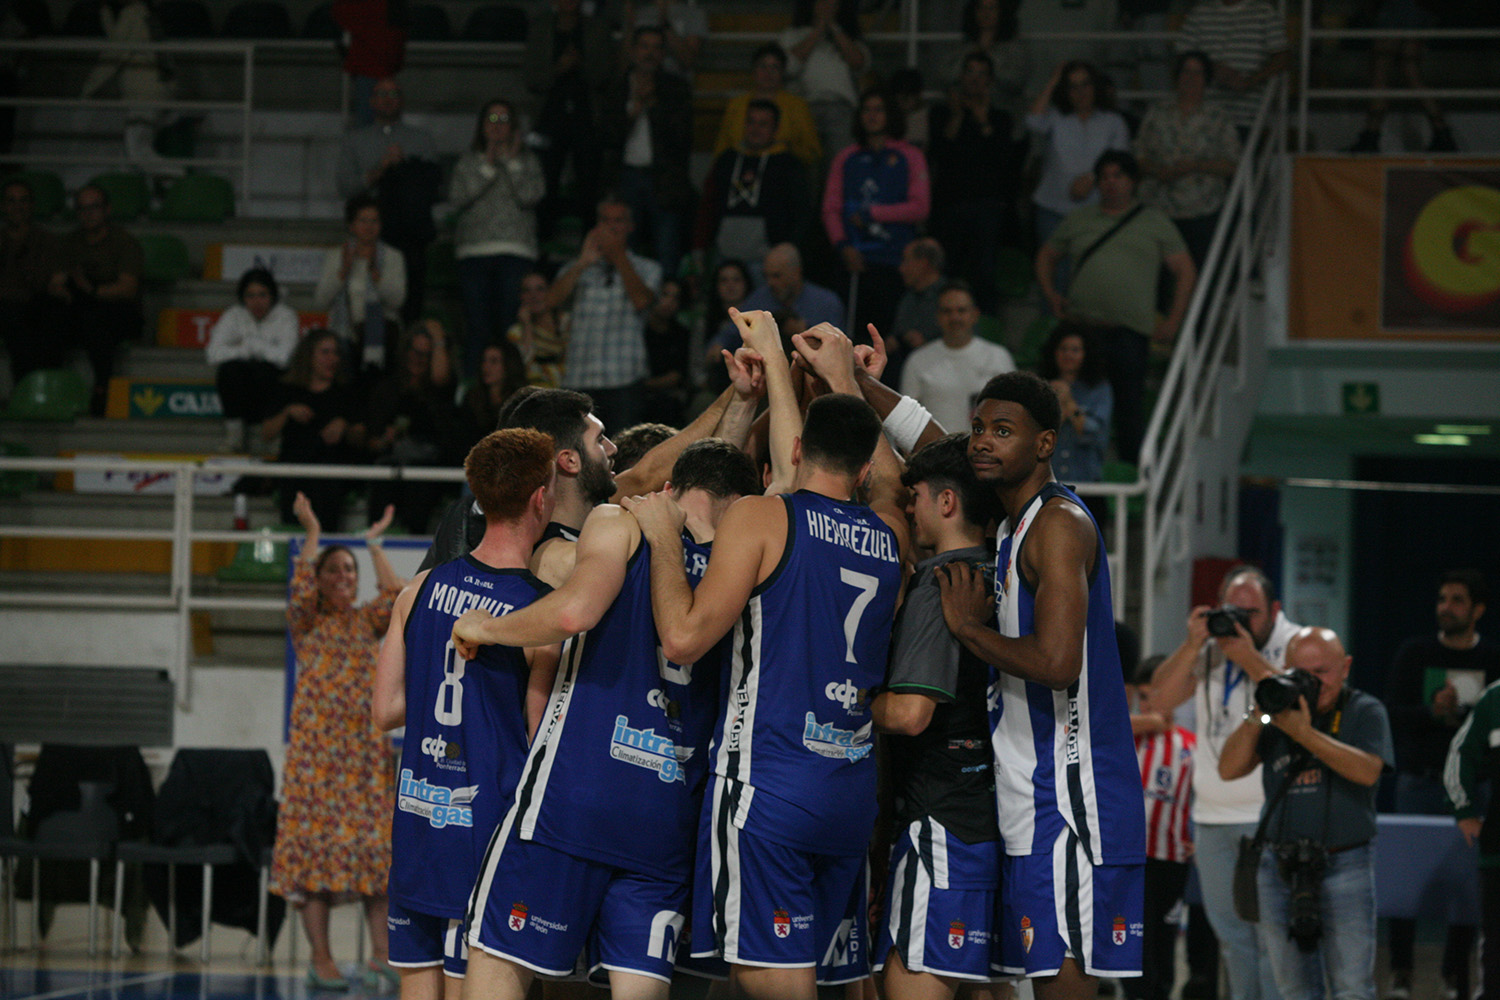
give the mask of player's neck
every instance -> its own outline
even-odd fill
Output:
[[[509,568],[527,568],[536,539],[540,533],[534,526],[513,522],[498,522],[488,524],[483,538],[471,553],[474,558],[488,566],[500,569]]]
[[[717,523],[722,514],[722,508],[716,510],[717,505],[711,496],[699,490],[691,490],[675,498],[686,516],[685,527],[694,540],[702,544],[707,544],[713,541]]]
[[[1013,528],[1025,505],[1044,487],[1054,480],[1049,462],[1038,465],[1031,475],[1019,482],[1003,485],[997,488],[997,497],[1011,522]]]
[[[580,492],[575,481],[558,475],[558,494],[551,520],[577,531],[581,528],[593,506]]]
[[[938,555],[958,550],[983,546],[985,541],[984,527],[971,525],[961,520],[950,523],[945,522],[939,530],[934,549],[934,554]]]
[[[793,490],[813,492],[835,500],[847,502],[854,496],[855,486],[850,476],[822,469],[804,461],[798,466],[798,470],[793,482]]]

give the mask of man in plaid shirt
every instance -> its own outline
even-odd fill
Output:
[[[630,252],[626,245],[633,226],[630,206],[611,195],[598,204],[598,224],[585,238],[580,255],[561,271],[549,292],[549,306],[555,309],[571,308],[571,325],[562,386],[586,393],[594,400],[594,411],[609,428],[624,429],[640,421],[642,394],[636,385],[650,373],[644,335],[646,313],[654,302],[662,280],[659,264]]]

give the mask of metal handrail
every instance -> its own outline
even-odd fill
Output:
[[[111,101],[88,98],[37,98],[0,96],[0,106],[23,107],[100,107],[124,109],[130,107],[179,108],[189,111],[240,110],[240,158],[184,157],[171,160],[176,166],[221,167],[239,166],[240,182],[236,191],[237,209],[242,215],[247,209],[249,196],[256,41],[176,41],[120,42],[98,39],[37,39],[33,40],[0,40],[0,51],[60,51],[150,53],[216,54],[239,55],[242,63],[242,95],[240,101],[162,100],[122,99]],[[0,155],[0,162],[25,164],[68,163],[108,165],[120,160],[41,153],[11,153]]]
[[[1425,98],[1448,100],[1500,100],[1500,88],[1319,88],[1312,86],[1313,40],[1342,40],[1347,39],[1376,40],[1387,39],[1404,41],[1423,40],[1481,40],[1500,39],[1500,29],[1490,28],[1454,29],[1450,28],[1388,29],[1314,28],[1312,0],[1302,0],[1301,6],[1303,30],[1300,39],[1298,111],[1298,151],[1304,153],[1309,151],[1309,107],[1312,100],[1367,100],[1371,98],[1417,100]]]
[[[1232,340],[1242,353],[1241,376],[1249,331],[1244,321],[1252,269],[1271,237],[1272,221],[1280,217],[1284,193],[1277,169],[1285,154],[1285,81],[1277,76],[1263,93],[1241,163],[1229,186],[1216,229],[1143,441],[1139,469],[1146,492],[1141,594],[1144,648],[1155,648],[1154,584],[1181,539],[1195,440],[1217,403],[1216,381]]]
[[[124,527],[78,528],[0,524],[0,538],[78,538],[171,541],[169,585],[165,593],[130,594],[81,592],[70,588],[48,590],[0,589],[0,608],[68,607],[86,609],[174,611],[177,628],[169,670],[182,708],[191,708],[190,613],[207,610],[284,611],[286,598],[243,595],[195,595],[190,557],[194,543],[280,541],[301,537],[301,532],[272,531],[268,528],[239,530],[194,529],[193,475],[202,472],[282,478],[344,478],[366,480],[463,481],[463,470],[446,467],[394,468],[375,466],[321,466],[241,461],[167,461],[90,457],[0,457],[0,474],[13,471],[48,472],[76,472],[104,470],[158,473],[174,477],[171,528]],[[1116,615],[1123,614],[1128,564],[1127,499],[1145,492],[1143,482],[1082,484],[1076,489],[1083,495],[1116,497],[1114,524],[1115,551],[1109,553],[1117,584],[1115,588]]]

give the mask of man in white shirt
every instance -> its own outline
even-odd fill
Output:
[[[1221,609],[1232,605],[1243,617],[1236,622],[1206,606],[1195,607],[1189,615],[1187,637],[1153,675],[1152,694],[1154,709],[1168,715],[1191,697],[1196,717],[1197,745],[1194,770],[1194,856],[1207,915],[1224,949],[1232,1000],[1280,1000],[1267,959],[1256,943],[1256,926],[1237,917],[1233,902],[1233,875],[1240,837],[1254,835],[1265,799],[1259,768],[1234,781],[1219,778],[1218,761],[1225,743],[1252,706],[1255,686],[1264,678],[1283,670],[1287,643],[1300,627],[1285,618],[1268,577],[1251,566],[1236,566],[1225,575],[1220,588]]]
[[[939,294],[937,310],[941,339],[924,345],[909,356],[901,373],[901,394],[917,399],[946,431],[962,431],[968,429],[973,398],[993,376],[1015,370],[1014,359],[1004,347],[976,337],[974,331],[980,315],[971,290],[965,283],[955,281],[947,284]]]

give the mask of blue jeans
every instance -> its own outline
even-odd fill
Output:
[[[1376,947],[1376,923],[1374,854],[1370,844],[1330,855],[1321,888],[1322,936],[1315,951],[1303,953],[1288,935],[1290,889],[1287,881],[1282,878],[1274,852],[1268,849],[1262,857],[1258,880],[1260,911],[1259,940],[1272,965],[1278,986],[1286,1000],[1321,1000],[1326,994],[1330,1000],[1375,1000],[1374,970]]]
[[[479,372],[479,365],[485,346],[500,341],[516,318],[520,302],[520,286],[523,278],[536,264],[528,258],[505,254],[461,258],[456,262],[465,324],[465,374],[474,378]]]
[[[1281,995],[1276,986],[1268,958],[1257,942],[1257,925],[1243,921],[1235,912],[1233,901],[1233,874],[1241,837],[1254,835],[1256,823],[1239,824],[1197,824],[1194,830],[1194,858],[1198,873],[1205,911],[1220,942],[1228,974],[1231,1000],[1279,1000]]]

